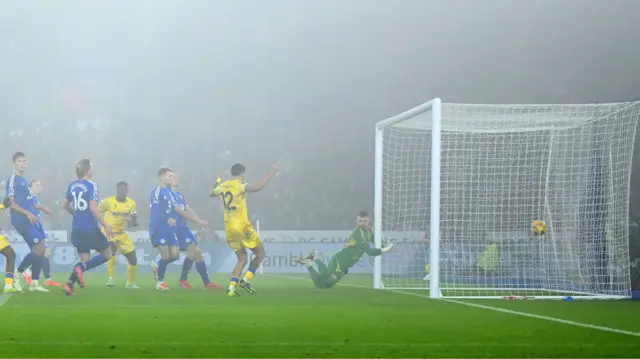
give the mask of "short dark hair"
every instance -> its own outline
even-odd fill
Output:
[[[232,176],[239,176],[243,174],[246,170],[245,166],[241,164],[235,164],[231,167],[231,171],[230,171]]]
[[[77,162],[76,167],[76,174],[78,178],[81,178],[86,176],[88,172],[91,168],[91,161],[88,159],[82,159]]]
[[[160,177],[164,175],[169,172],[173,172],[170,167],[164,166],[160,168],[159,168],[157,172],[157,176]]]
[[[26,157],[26,155],[22,152],[18,152],[20,151],[16,152],[12,155],[12,162],[16,162],[18,159]]]
[[[35,179],[33,181],[32,179],[29,183],[29,188],[30,188],[37,182],[39,182],[39,180]]]
[[[369,215],[367,211],[361,211],[358,213],[358,217],[364,218],[365,217],[369,217]]]
[[[125,181],[120,181],[116,183],[116,187],[120,187],[123,186],[127,187],[128,185],[129,184]]]

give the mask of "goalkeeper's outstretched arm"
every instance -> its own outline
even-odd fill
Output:
[[[388,252],[392,249],[393,245],[392,243],[387,244],[387,245],[382,248],[378,249],[379,248],[372,248],[366,241],[360,240],[362,241],[356,241],[357,245],[356,245],[359,250],[361,250],[368,255],[372,257],[378,256],[384,253]]]

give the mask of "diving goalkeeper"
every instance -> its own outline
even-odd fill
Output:
[[[307,267],[313,282],[317,288],[324,289],[331,288],[336,284],[347,274],[349,269],[359,261],[365,253],[370,256],[378,256],[391,250],[393,245],[389,244],[381,249],[371,248],[369,244],[373,242],[373,235],[371,227],[371,221],[369,215],[364,211],[359,213],[357,220],[357,227],[350,235],[344,247],[332,257],[328,265],[317,259],[317,251],[314,249],[305,256],[296,260],[296,262]],[[314,262],[318,269],[314,268]]]

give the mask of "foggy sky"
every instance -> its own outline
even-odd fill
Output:
[[[299,122],[296,117],[311,113],[332,117],[377,120],[437,96],[448,102],[541,102],[624,101],[640,95],[640,22],[636,21],[640,10],[639,1],[562,0],[558,1],[389,0],[149,1],[75,1],[35,2],[3,1],[0,13],[0,75],[2,92],[20,95],[41,91],[49,84],[84,81],[92,77],[123,89],[140,112],[168,98],[181,97],[181,111],[214,111],[227,116],[251,110],[259,116]]]

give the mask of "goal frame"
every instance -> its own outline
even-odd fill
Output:
[[[430,256],[430,279],[429,286],[430,292],[429,297],[436,299],[441,298],[439,268],[440,248],[440,201],[441,117],[442,102],[440,98],[435,98],[430,101],[387,119],[376,123],[375,138],[375,171],[374,180],[375,184],[374,201],[374,244],[376,248],[382,248],[382,200],[383,178],[383,135],[384,129],[431,110],[431,174],[430,178],[431,188],[431,206],[429,234]],[[374,289],[385,289],[382,280],[382,257],[377,255],[374,259],[373,283]]]
[[[441,292],[440,269],[440,241],[441,176],[442,102],[441,98],[435,98],[430,101],[387,119],[377,122],[375,126],[374,225],[374,242],[375,248],[382,248],[383,236],[382,220],[383,210],[383,177],[384,133],[385,129],[430,111],[430,122],[431,152],[430,177],[426,179],[431,185],[430,194],[429,247],[430,251],[429,260],[430,264],[429,281],[429,298],[436,299],[445,298]],[[606,299],[626,299],[632,297],[630,292],[628,296],[622,295],[596,294],[571,291],[573,299],[601,300]],[[382,257],[377,255],[374,259],[373,274],[373,289],[385,289],[384,283],[382,279]],[[544,189],[545,194],[544,207],[545,213],[549,211],[549,203],[546,195],[549,185],[549,168],[547,168]],[[475,296],[446,296],[446,298],[482,299],[499,299],[503,296]],[[528,299],[562,299],[567,295],[551,295],[549,296],[533,296],[521,297]],[[408,290],[416,289],[425,290],[425,287],[416,288],[406,287],[397,289]],[[542,291],[559,292],[556,290],[552,290],[539,288],[537,290]],[[515,299],[520,299],[520,297],[509,297]],[[631,185],[628,179],[627,186]],[[553,227],[553,222],[548,224]],[[636,145],[634,140],[632,146]],[[551,162],[551,157],[547,160]]]

